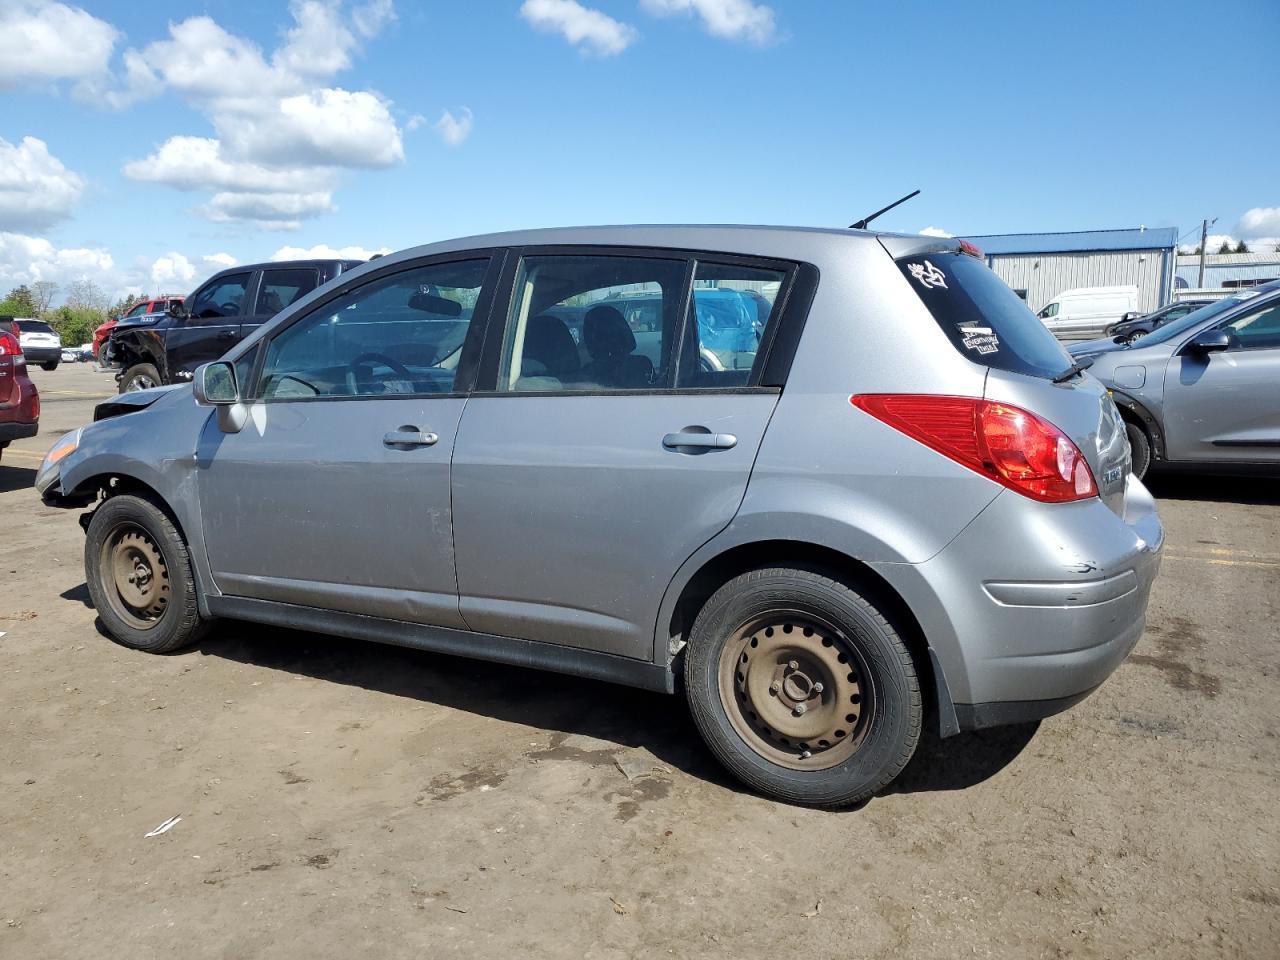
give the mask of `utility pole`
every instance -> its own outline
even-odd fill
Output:
[[[1206,257],[1207,231],[1210,225],[1217,222],[1215,217],[1213,220],[1202,220],[1202,230],[1200,248],[1199,270],[1198,275],[1197,289],[1204,289],[1204,281]]]

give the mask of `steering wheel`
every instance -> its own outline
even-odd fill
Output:
[[[414,374],[406,366],[398,361],[383,354],[374,352],[369,352],[359,355],[350,362],[347,377],[348,386],[353,395],[359,393],[358,386],[361,381],[359,369],[362,365],[372,363],[380,363],[388,367],[397,375],[407,380],[413,380]]]

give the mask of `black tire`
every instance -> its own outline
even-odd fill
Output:
[[[121,376],[119,383],[119,394],[162,385],[162,381],[158,369],[151,363],[139,363],[128,367]]]
[[[59,365],[59,361],[49,361],[41,364],[42,369],[49,371],[55,371]]]
[[[199,640],[209,624],[199,615],[195,582],[187,546],[171,519],[152,501],[133,495],[116,495],[106,500],[93,514],[87,529],[85,552],[86,581],[95,609],[110,635],[124,646],[152,653],[169,653]],[[135,549],[149,572],[145,607],[131,605],[119,588],[115,570],[117,552],[125,554]]]
[[[885,614],[853,589],[820,573],[802,569],[773,568],[750,571],[725,584],[708,600],[694,621],[686,652],[684,682],[692,714],[707,745],[735,776],[761,792],[789,802],[826,807],[850,806],[869,799],[892,781],[909,761],[919,740],[923,715],[920,685],[910,653]],[[756,703],[745,690],[755,686],[754,675],[745,680],[735,652],[742,648],[744,664],[751,647],[760,655],[746,669],[772,671],[774,676],[803,676],[791,654],[764,648],[779,641],[774,629],[761,626],[776,616],[797,644],[813,644],[817,655],[840,657],[837,669],[860,681],[863,714],[851,722],[848,741],[820,741],[825,747],[780,739],[776,747],[765,739],[784,735],[770,728],[749,708]],[[793,709],[782,701],[790,680],[774,680],[766,690],[785,714]],[[826,694],[837,694],[838,682],[818,689],[814,712],[829,710]],[[733,694],[725,692],[725,665],[736,678]],[[860,708],[845,705],[843,696],[836,695],[838,713]],[[756,641],[767,632],[772,639],[757,647]],[[814,629],[821,648],[808,638]],[[740,646],[746,633],[760,632]],[[764,734],[752,732],[753,723],[763,728]]]
[[[1142,479],[1148,471],[1152,457],[1152,449],[1150,440],[1145,430],[1140,426],[1126,419],[1125,423],[1127,436],[1132,450],[1132,472],[1135,477]]]

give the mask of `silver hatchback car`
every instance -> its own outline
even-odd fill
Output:
[[[98,406],[93,424],[67,435],[50,451],[36,479],[46,503],[96,507],[86,518],[86,583],[105,628],[124,645],[161,653],[194,642],[213,618],[229,617],[548,669],[671,692],[683,686],[700,732],[726,767],[751,786],[787,801],[833,806],[861,802],[886,786],[910,759],[926,722],[943,734],[1046,717],[1086,697],[1121,663],[1140,636],[1164,537],[1150,495],[1132,475],[1124,424],[1103,386],[1078,368],[1023,303],[961,242],[853,231],[709,226],[630,226],[520,232],[437,243],[374,260],[298,301],[184,386],[126,394]]]

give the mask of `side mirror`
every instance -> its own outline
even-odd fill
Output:
[[[178,319],[185,319],[188,315],[185,306],[181,304],[174,303],[169,306],[166,312],[171,318]]]
[[[1231,335],[1225,329],[1217,328],[1203,331],[1195,336],[1187,346],[1188,352],[1202,355],[1229,350],[1231,343]]]
[[[241,402],[234,365],[228,361],[216,361],[200,365],[193,374],[193,394],[198,405],[216,407],[219,427],[224,433],[239,433],[247,419],[247,406]]]

